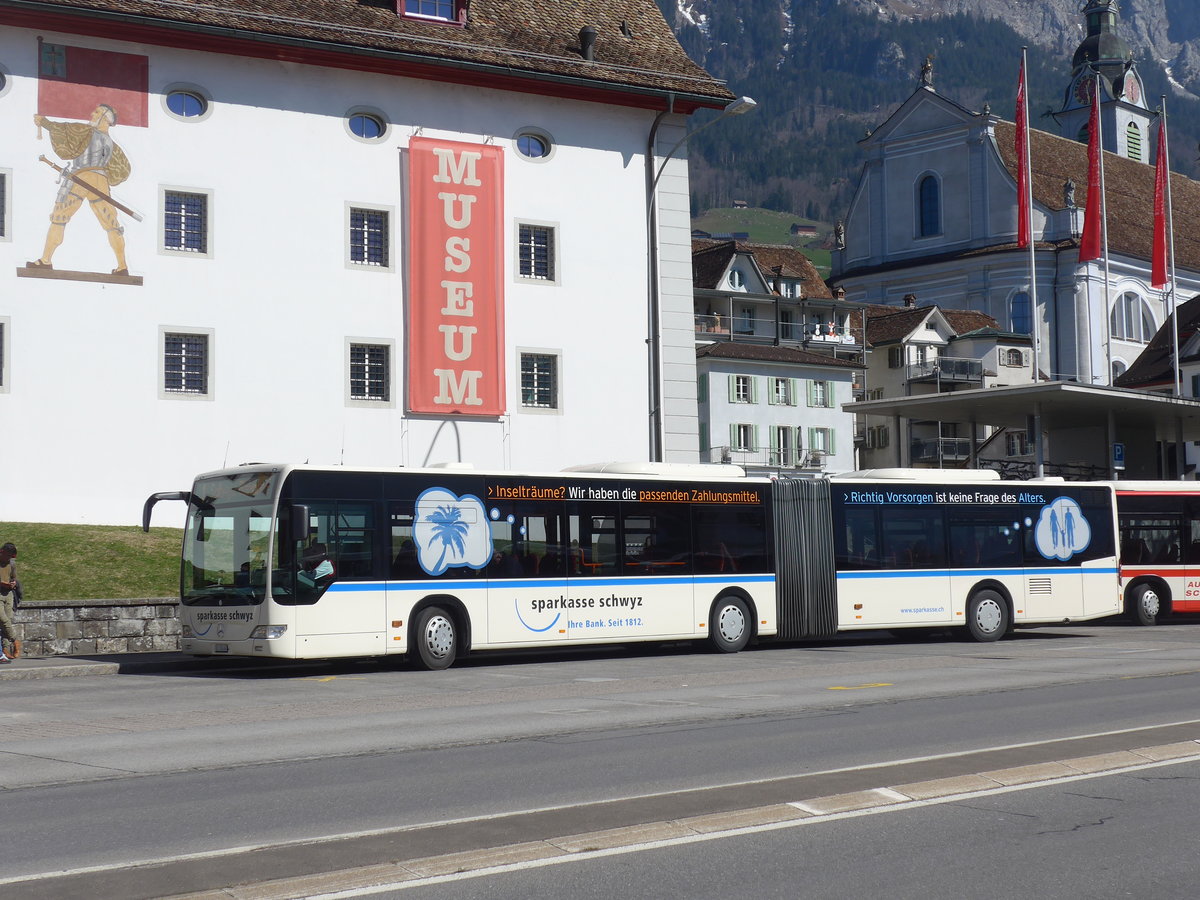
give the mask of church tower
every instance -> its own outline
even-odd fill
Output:
[[[1147,107],[1142,83],[1128,45],[1117,35],[1118,0],[1084,0],[1082,13],[1085,17],[1087,33],[1074,54],[1071,81],[1065,93],[1062,107],[1055,115],[1062,137],[1087,142],[1092,95],[1097,83],[1097,73],[1101,95],[1101,127],[1104,150],[1138,161],[1148,163],[1152,162],[1150,126],[1156,114]]]

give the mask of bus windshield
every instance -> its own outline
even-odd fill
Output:
[[[185,532],[181,576],[181,601],[186,605],[245,605],[261,603],[265,596],[268,567],[274,555],[272,544],[273,501],[278,485],[278,473],[263,472],[239,473],[198,480],[193,488]]]

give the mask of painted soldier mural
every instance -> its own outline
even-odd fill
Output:
[[[117,262],[111,274],[124,276],[129,274],[126,258],[124,232],[118,211],[133,212],[112,197],[111,189],[127,180],[131,172],[131,165],[126,155],[110,134],[110,128],[117,123],[117,114],[111,105],[99,104],[87,123],[53,121],[40,114],[33,116],[40,137],[47,132],[54,154],[68,163],[65,167],[57,165],[42,155],[41,159],[59,172],[59,188],[50,216],[50,223],[41,257],[26,264],[30,269],[52,269],[54,254],[63,242],[67,225],[86,202],[106,235]]]

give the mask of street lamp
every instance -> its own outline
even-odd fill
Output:
[[[673,98],[667,109],[657,115],[649,133],[646,160],[647,203],[648,297],[648,316],[649,426],[649,460],[655,462],[662,461],[663,452],[662,417],[660,314],[660,301],[656,188],[667,164],[684,144],[700,132],[727,117],[747,113],[758,105],[749,96],[742,96],[729,102],[718,116],[686,134],[672,146],[655,170],[655,145],[658,129],[663,119],[673,112]]]

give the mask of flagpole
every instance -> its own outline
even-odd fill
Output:
[[[1035,240],[1033,235],[1032,172],[1029,129],[1028,102],[1028,81],[1027,48],[1022,46],[1022,60],[1021,67],[1023,82],[1024,101],[1022,105],[1024,146],[1025,215],[1028,238],[1030,286],[1030,303],[1032,318],[1032,329],[1033,343],[1032,347],[1034,384],[1040,382],[1040,314],[1037,297]]]
[[[1102,125],[1101,116],[1097,114],[1096,119],[1097,133],[1096,137],[1098,150],[1099,174],[1102,234],[1104,283],[1104,315],[1107,355],[1107,374],[1105,383],[1111,386],[1113,382],[1113,358],[1112,341],[1109,254],[1103,155]],[[1098,68],[1095,72],[1095,96],[1093,101],[1099,111],[1100,103],[1101,79]]]
[[[1165,190],[1167,245],[1169,257],[1170,291],[1171,305],[1174,395],[1178,397],[1182,395],[1182,383],[1179,353],[1179,332],[1173,222],[1173,213],[1171,195],[1171,184],[1166,125],[1167,116],[1165,95],[1161,95],[1162,143],[1158,151],[1163,154],[1166,169]]]

